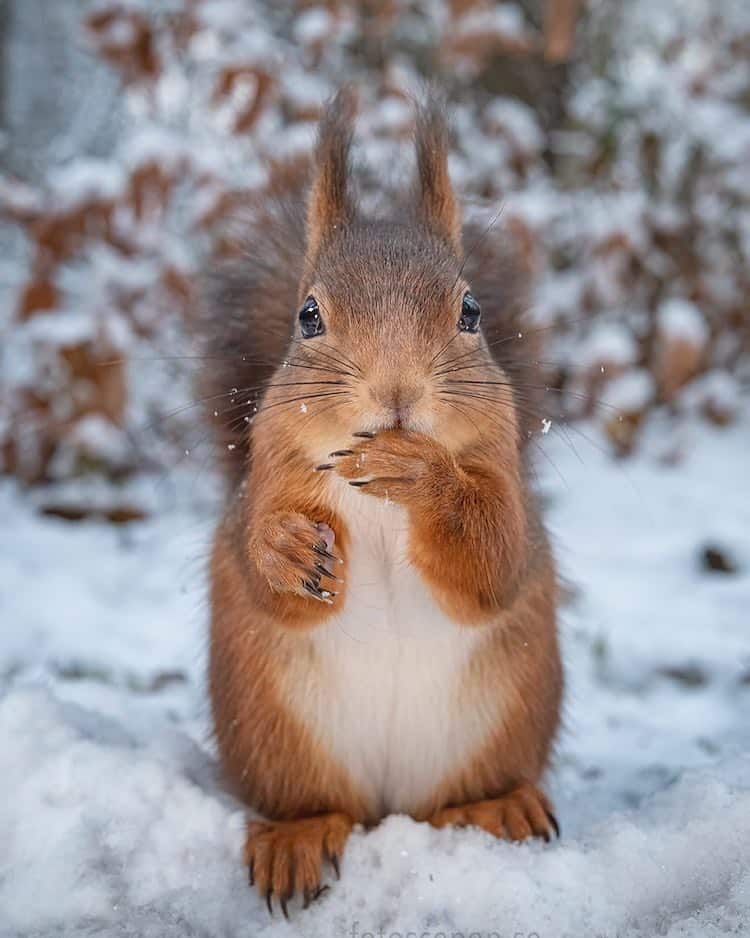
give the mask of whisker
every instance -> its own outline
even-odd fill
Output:
[[[617,415],[621,413],[620,409],[613,405],[598,398],[594,398],[582,392],[577,392],[567,388],[556,388],[549,385],[513,382],[507,382],[492,380],[471,380],[463,379],[459,380],[451,379],[443,383],[451,385],[501,386],[505,387],[510,386],[517,390],[540,390],[548,393],[552,393],[574,398],[608,410]]]
[[[222,392],[196,399],[180,406],[162,415],[155,421],[141,428],[141,432],[149,432],[157,428],[166,420],[176,416],[192,408],[213,400],[223,399],[243,392],[233,389],[227,392]]]
[[[472,417],[468,414],[464,408],[455,401],[447,400],[443,400],[443,403],[447,405],[452,407],[457,410],[465,416],[468,416],[468,418],[477,431],[480,436],[481,432],[477,424]]]
[[[310,391],[300,395],[284,400],[272,400],[268,403],[259,403],[261,396],[238,403],[217,413],[217,416],[222,416],[237,409],[251,405],[255,408],[252,416],[279,404],[282,404],[288,401],[292,403],[300,401],[304,402],[317,400],[321,397],[325,397],[340,394],[351,393],[347,391],[337,391],[327,388],[320,391]],[[276,388],[285,388],[287,385],[282,384],[274,386]]]
[[[565,486],[569,488],[569,484],[557,466],[535,436],[532,435],[527,438],[527,442],[535,446],[545,459],[549,463],[561,480]],[[453,407],[466,416],[468,416],[465,408],[470,407],[470,403],[464,401],[464,406],[460,405],[455,401],[447,400],[441,401],[449,406]],[[502,421],[499,414],[493,414],[482,411],[482,415],[499,427],[503,425]],[[476,422],[472,419],[473,426],[477,427]]]
[[[510,372],[538,366],[545,366],[550,368],[559,367],[560,363],[550,359],[516,360],[494,360],[490,363],[494,365],[496,361],[504,370]],[[485,368],[490,364],[485,356],[476,362],[452,367],[446,367],[441,371],[434,373],[437,375],[452,373],[479,368]],[[441,368],[449,363],[439,363]],[[484,349],[479,349],[474,352],[482,352]]]
[[[309,356],[315,364],[310,364],[309,359],[306,362],[309,367],[315,367],[319,369],[332,371],[336,373],[349,376],[356,379],[359,376],[342,362],[325,353],[322,349],[309,347],[301,350],[301,354]],[[292,367],[296,367],[298,363],[286,360]],[[318,356],[318,361],[315,363],[315,356]]]
[[[465,256],[460,266],[452,287],[452,290],[459,281],[467,263],[477,249],[479,248],[499,219],[505,207],[505,203],[503,203],[479,236],[472,244]]]
[[[432,366],[443,352],[462,334],[457,330],[452,337],[447,341],[430,361],[429,365]]]
[[[472,349],[441,364],[445,366],[454,364],[472,355],[479,353],[485,349],[494,348],[498,346],[509,342],[522,340],[525,336],[534,335],[554,329],[561,329],[561,324],[555,323],[544,326],[527,329],[517,332],[512,335],[506,335],[480,346],[476,349]],[[583,322],[590,322],[590,317],[581,317],[577,319],[565,322],[563,325],[568,326]]]
[[[352,369],[360,375],[363,374],[358,364],[349,357],[340,349],[334,347],[324,341],[319,341],[313,346],[306,347],[313,352],[317,352],[322,355],[321,346],[327,350],[327,354],[329,359],[336,362],[340,365]],[[330,316],[330,312],[323,302],[318,301],[326,317]],[[304,340],[297,339],[293,339],[293,343],[299,344]]]
[[[333,392],[324,396],[331,397],[339,397],[340,399],[323,407],[317,408],[311,413],[307,419],[308,423],[318,416],[333,408],[342,406],[348,400],[352,398],[350,392]],[[269,407],[260,409],[257,414],[252,417],[249,424],[251,429],[255,429],[264,416],[274,417],[274,414],[269,415],[265,412],[272,408]],[[281,402],[282,403],[294,403],[297,401]]]
[[[280,401],[273,401],[270,403],[263,403],[258,410],[258,414],[264,413],[278,406],[288,405],[299,402],[305,402],[323,398],[345,395],[349,392],[341,391],[331,391],[319,392],[314,394],[300,395]]]

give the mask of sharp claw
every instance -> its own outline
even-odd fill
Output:
[[[327,884],[326,884],[317,888],[315,892],[312,897],[312,901],[316,901],[320,896],[330,888]]]
[[[311,898],[309,889],[305,887],[303,894],[303,909],[308,909],[310,902],[310,898]]]
[[[342,582],[342,579],[329,571],[323,564],[319,563],[315,563],[314,568],[317,573],[321,576],[325,576],[330,578],[338,582]]]
[[[254,886],[255,882],[254,871],[254,859],[250,861],[248,869],[248,874],[249,882],[250,886]]]
[[[330,861],[334,869],[337,880],[340,880],[340,870],[338,856],[334,854],[330,856]]]
[[[320,471],[329,470],[334,468],[334,464],[330,463],[325,463],[327,464],[322,464],[315,466],[315,471]]]
[[[273,917],[272,897],[273,893],[272,889],[269,888],[266,893],[266,903],[269,914]]]
[[[340,457],[344,456],[353,455],[354,451],[350,449],[342,449],[340,450],[334,451],[328,454],[330,458]]]
[[[546,813],[549,820],[554,830],[555,834],[558,839],[560,838],[560,827],[556,818],[555,815],[548,811]]]
[[[543,840],[544,838],[545,843],[549,843],[550,841],[550,837],[549,832],[545,830],[542,834]]]
[[[332,604],[333,600],[337,593],[325,589],[321,589],[309,580],[303,580],[302,584],[307,593],[317,600],[328,604]]]
[[[369,480],[352,480],[354,481],[349,481],[349,485],[355,487],[362,487],[366,486],[369,482]]]
[[[369,439],[373,439],[376,435],[374,432],[368,431],[360,431],[352,433],[352,436],[360,438]]]
[[[285,896],[280,899],[280,903],[283,915],[288,922],[289,916],[287,906],[287,901],[288,897]]]
[[[331,553],[323,546],[322,546],[316,544],[312,546],[312,550],[318,555],[334,562],[343,563],[343,560]]]

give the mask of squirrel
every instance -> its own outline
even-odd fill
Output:
[[[327,862],[336,874],[352,827],[373,825],[394,812],[437,826],[474,826],[512,841],[560,834],[550,801],[540,786],[558,729],[563,681],[556,626],[557,580],[554,562],[529,478],[530,393],[540,386],[533,335],[521,331],[525,277],[503,238],[465,226],[448,174],[448,134],[443,105],[431,95],[417,107],[415,185],[386,218],[364,213],[354,193],[350,153],[356,105],[350,92],[342,90],[324,110],[308,174],[278,167],[251,221],[242,252],[210,278],[206,354],[201,381],[224,454],[230,495],[216,532],[210,566],[210,701],[220,761],[227,784],[262,820],[248,820],[245,853],[250,882],[272,907],[317,897]]]

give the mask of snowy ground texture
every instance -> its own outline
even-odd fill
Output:
[[[617,464],[575,430],[544,435],[538,465],[561,566],[572,583],[562,625],[569,682],[565,729],[550,784],[564,833],[559,844],[507,845],[476,831],[438,831],[396,816],[371,833],[352,836],[339,881],[309,911],[272,919],[248,886],[240,863],[243,811],[217,784],[202,681],[205,646],[204,565],[215,503],[199,470],[184,469],[148,490],[159,509],[152,520],[119,527],[41,518],[12,482],[0,487],[0,936],[80,935],[321,936],[381,934],[538,936],[715,935],[750,931],[750,413],[725,431],[692,424],[675,431],[656,421],[639,457]],[[706,569],[701,554],[714,544],[737,569],[727,574]]]

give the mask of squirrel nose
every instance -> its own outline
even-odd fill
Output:
[[[389,383],[374,386],[371,392],[373,397],[378,404],[393,411],[394,415],[399,417],[408,410],[422,397],[424,390],[422,386],[414,383],[405,384],[401,383],[397,384]]]

